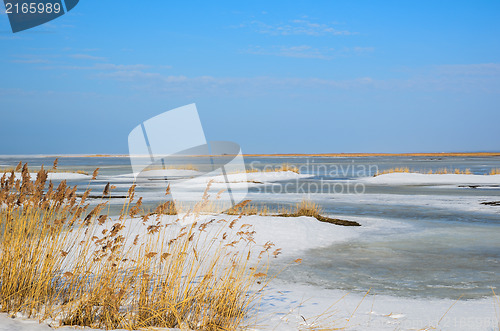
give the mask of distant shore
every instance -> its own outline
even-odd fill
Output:
[[[314,157],[376,157],[380,156],[395,157],[401,156],[402,157],[412,157],[416,156],[425,157],[437,157],[452,156],[461,157],[459,156],[468,157],[481,157],[500,156],[500,152],[445,152],[437,153],[432,153],[288,153],[266,154],[243,154],[247,157],[307,157],[305,156]],[[96,157],[130,157],[126,154],[87,154],[63,155],[65,154],[57,155],[39,155],[22,155],[24,156],[55,157],[59,157],[63,158],[72,157],[87,157],[91,158]],[[149,155],[144,155],[144,157],[149,157]],[[4,155],[7,156],[16,156],[14,155]],[[199,156],[207,156],[205,155],[196,155]]]
[[[416,156],[431,157],[454,156],[500,156],[500,152],[462,152],[448,153],[442,152],[444,153],[328,153],[306,154],[246,154],[243,156],[290,156],[315,156],[322,157],[320,156],[329,157],[360,157],[383,156]]]

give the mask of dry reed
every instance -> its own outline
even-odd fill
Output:
[[[299,170],[296,166],[285,163],[281,164],[281,165],[274,167],[267,166],[262,169],[254,168],[246,169],[247,174],[248,173],[263,172],[279,172],[283,171],[284,172],[289,171],[297,173],[297,174],[301,172]]]
[[[433,174],[462,174],[469,175],[473,174],[470,169],[461,170],[457,168],[455,169],[450,169],[444,168],[436,170],[432,170],[424,171],[414,170],[407,167],[398,167],[394,168],[388,169],[382,171],[378,171],[374,176],[374,177],[385,174],[394,173],[410,173]],[[489,173],[491,175],[500,174],[500,169],[492,169]],[[487,173],[484,175],[489,175]]]
[[[177,165],[170,164],[166,165],[151,165],[145,168],[143,171],[165,170],[169,169],[182,170],[187,170],[198,171],[199,169],[195,165],[191,164],[181,164]]]
[[[242,203],[231,208],[225,211],[226,214],[233,215],[251,215],[268,216],[291,217],[298,217],[303,216],[314,217],[319,221],[345,226],[360,226],[358,222],[327,217],[320,214],[324,211],[319,205],[309,200],[303,200],[295,205],[279,206],[277,208],[271,209],[266,206],[258,206],[250,204],[250,200],[247,200]]]
[[[495,312],[497,319],[497,329],[500,331],[500,298],[495,292],[493,288],[492,289],[494,302],[494,306]]]
[[[492,168],[489,174],[492,175],[500,175],[500,168],[494,168],[493,170]]]
[[[21,178],[16,179],[15,169],[1,177],[0,188],[0,311],[12,314],[18,313],[57,325],[72,325],[110,329],[118,328],[133,329],[155,327],[213,330],[234,330],[242,324],[260,292],[254,286],[267,276],[266,265],[261,263],[260,257],[270,254],[271,245],[265,245],[257,257],[253,258],[253,230],[246,224],[238,226],[241,215],[230,219],[199,221],[186,225],[176,216],[163,216],[175,214],[172,204],[167,202],[157,207],[155,211],[139,216],[143,199],[134,200],[135,185],[129,189],[129,197],[120,216],[111,217],[107,215],[108,201],[104,198],[89,211],[89,189],[78,199],[75,187],[68,187],[64,180],[55,188],[52,182],[47,182],[47,171],[41,168],[33,182],[26,164],[22,167]],[[108,184],[103,193],[105,197],[113,187]],[[142,232],[133,232],[138,226]]]
[[[58,159],[57,157],[54,161],[52,168],[46,169],[47,173],[75,173],[79,174],[90,175],[86,172],[81,170],[59,169],[58,168]],[[13,172],[17,173],[21,172],[23,165],[21,160],[17,165],[16,167],[6,167],[0,168],[0,174],[12,173]]]

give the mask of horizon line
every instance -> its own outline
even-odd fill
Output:
[[[291,157],[295,156],[328,157],[359,157],[382,156],[460,156],[500,156],[500,152],[428,152],[406,153],[381,153],[373,152],[375,153],[354,152],[352,153],[254,153],[242,154],[246,157]],[[0,157],[59,157],[63,158],[78,157],[131,157],[127,154],[111,154],[109,153],[103,154],[97,153],[99,154],[8,154],[0,155]],[[206,156],[220,156],[218,155],[178,155],[181,156],[189,157]],[[148,155],[136,155],[132,157],[151,157]]]

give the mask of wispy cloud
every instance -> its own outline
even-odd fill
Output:
[[[80,65],[68,65],[46,66],[40,67],[40,69],[47,70],[61,69],[66,70],[87,70],[108,71],[128,71],[145,70],[153,67],[152,66],[143,64],[135,64],[125,65],[121,64],[101,63],[96,63],[96,64],[84,66]]]
[[[11,61],[12,63],[27,64],[34,64],[49,63],[49,61],[45,59],[17,59]]]
[[[273,46],[269,47],[255,46],[250,47],[246,50],[242,52],[257,55],[265,55],[286,57],[310,59],[315,59],[330,60],[339,57],[353,55],[351,54],[358,55],[369,53],[374,51],[374,47],[357,47],[351,48],[345,47],[338,49],[331,48],[329,47],[317,48],[307,45],[301,45],[297,46]]]
[[[408,68],[398,74],[398,78],[381,78],[375,77],[368,72],[359,76],[346,79],[332,79],[309,77],[276,77],[258,75],[251,77],[227,76],[223,77],[198,75],[190,76],[179,74],[168,74],[169,66],[133,64],[95,63],[87,66],[67,65],[39,66],[44,69],[80,70],[88,72],[86,78],[104,81],[108,80],[122,83],[125,88],[143,92],[182,95],[191,97],[203,95],[234,96],[242,96],[247,97],[266,95],[306,95],[312,91],[316,93],[330,93],[335,90],[362,90],[367,89],[393,91],[431,91],[500,93],[500,63],[431,66],[414,68]],[[257,54],[265,54],[301,58],[313,58],[326,59],[342,54],[355,54],[374,51],[372,47],[362,47],[344,48],[337,51],[333,49],[319,49],[306,45],[289,47],[281,46],[272,48],[255,47],[248,51]],[[35,58],[19,58],[18,60],[32,60],[36,62]]]
[[[145,70],[151,68],[151,66],[150,65],[140,64],[132,64],[128,65],[118,64],[109,64],[105,63],[107,64],[96,64],[93,69],[112,70],[130,71],[137,70]]]
[[[292,93],[297,94],[297,90],[305,92],[308,89],[348,89],[363,86],[368,86],[374,84],[374,80],[368,77],[359,78],[347,80],[333,80],[314,78],[301,78],[258,76],[254,77],[232,77],[198,76],[191,77],[182,75],[164,75],[157,72],[150,72],[138,70],[120,71],[114,71],[97,73],[94,77],[98,79],[108,79],[118,81],[126,85],[133,90],[147,91],[153,93],[172,93],[195,96],[210,94],[211,95],[253,96],[295,92]]]
[[[6,32],[5,34],[2,30],[2,32],[0,32],[0,40],[17,40],[22,39],[21,36],[17,35],[14,35],[10,32]]]
[[[352,48],[352,51],[358,54],[362,54],[374,52],[375,50],[375,48],[373,47],[361,47],[357,46]]]
[[[244,52],[246,53],[258,55],[267,55],[298,58],[323,59],[331,59],[332,57],[331,52],[332,54],[333,49],[329,48],[325,49],[319,49],[306,45],[301,45],[299,46],[274,46],[266,48],[259,46],[250,47],[250,48]]]
[[[436,68],[439,73],[445,75],[478,76],[496,76],[500,75],[500,63],[484,63],[482,64],[474,64],[452,65],[441,65]]]
[[[313,36],[332,35],[336,36],[345,35],[353,35],[358,33],[346,30],[338,29],[332,24],[320,23],[304,19],[296,19],[283,23],[279,23],[273,24],[255,20],[250,22],[249,26],[259,33],[273,35],[306,35]]]
[[[52,62],[48,59],[54,57],[52,56],[44,56],[29,54],[21,54],[19,55],[13,55],[14,59],[10,61],[11,63],[24,64],[46,64]]]
[[[17,88],[0,88],[0,96],[30,96],[34,94],[33,91],[25,90]]]
[[[387,78],[381,79],[369,76],[364,76],[348,79],[333,79],[298,77],[271,77],[267,76],[245,77],[188,76],[180,75],[168,75],[148,70],[111,70],[98,72],[93,76],[98,79],[109,79],[121,82],[132,89],[151,92],[170,93],[181,93],[187,95],[202,95],[206,94],[250,96],[264,95],[287,94],[291,93],[295,95],[303,93],[306,95],[312,91],[319,93],[329,93],[333,90],[353,89],[357,90],[366,89],[397,91],[428,91],[469,92],[500,93],[500,64],[475,64],[477,65],[426,67],[418,68],[401,78]],[[468,72],[478,73],[473,76],[463,75]],[[455,71],[449,71],[452,67]]]
[[[72,54],[68,56],[75,59],[91,60],[94,61],[104,61],[107,59],[103,57],[101,57],[85,54]]]
[[[58,63],[61,63],[61,58],[69,58],[78,60],[91,61],[104,61],[108,60],[104,57],[95,56],[83,53],[78,53],[74,54],[64,55],[65,52],[57,54],[43,54],[39,55],[29,54],[23,54],[13,55],[14,59],[9,62],[23,64],[44,64],[53,63],[55,59],[58,59]],[[106,64],[102,64],[100,68],[106,66]],[[111,69],[117,69],[111,65]]]

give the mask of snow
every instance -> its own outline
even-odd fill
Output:
[[[274,172],[263,172],[241,173],[227,174],[228,182],[244,182],[249,181],[270,182],[288,180],[311,177],[313,175],[299,174],[289,171],[278,171]],[[193,170],[173,169],[166,169],[162,170],[152,170],[140,173],[140,177],[144,178],[167,177],[185,177],[189,178],[193,177],[205,183],[212,179],[216,182],[225,182],[224,176],[220,175],[214,176]],[[129,179],[133,179],[134,177],[139,175],[139,173],[131,173],[122,175],[114,176],[111,178]]]
[[[243,174],[228,174],[228,181],[233,183],[238,182],[246,181],[251,182],[259,182],[263,183],[268,182],[275,182],[280,181],[293,180],[312,177],[312,175],[304,174],[300,174],[290,171],[278,171],[274,172],[255,172]]]
[[[422,330],[432,327],[437,327],[441,330],[494,330],[497,322],[493,297],[478,300],[458,301],[447,299],[403,298],[378,295],[371,293],[365,297],[365,293],[348,293],[300,283],[291,283],[275,278],[264,292],[255,317],[249,320],[250,324],[256,323],[259,327],[254,330],[293,330],[318,327],[344,327],[348,330],[380,330],[411,329]],[[276,248],[282,248],[283,254],[270,261],[291,261],[307,250],[349,240],[376,231],[389,230],[402,226],[399,222],[373,218],[348,218],[362,223],[363,227],[344,227],[318,221],[311,217],[292,217],[258,216],[243,216],[234,229],[238,229],[243,224],[251,224],[256,232],[255,241],[258,246],[272,240]],[[50,327],[32,320],[12,319],[5,315],[0,315],[0,330],[30,330],[41,331],[50,329]],[[137,234],[145,235],[147,226],[135,219],[125,220],[127,237],[133,239]],[[160,222],[173,224],[166,229],[183,226],[181,224],[175,225],[176,216],[160,216]],[[235,216],[221,215],[211,215],[210,218],[232,220]],[[222,223],[213,222],[212,231],[216,231]],[[108,227],[117,220],[108,220],[103,227]],[[101,231],[101,227],[96,227],[95,231]]]
[[[248,187],[255,187],[264,184],[269,184],[279,182],[281,181],[296,180],[309,177],[312,175],[299,174],[289,171],[278,171],[276,172],[264,172],[246,173],[228,174],[227,179],[223,176],[203,176],[194,178],[189,182],[189,187],[194,187],[205,188],[209,181],[213,181],[212,187],[218,189],[227,189],[227,183],[231,183],[231,189],[244,189]]]
[[[390,185],[436,185],[440,184],[455,185],[500,185],[500,175],[484,175],[450,174],[430,174],[408,173],[390,173],[372,177],[364,177],[357,180],[361,182],[369,184]]]
[[[246,182],[255,183],[266,183],[311,177],[311,175],[299,174],[289,171],[278,171],[274,172],[261,172],[249,173],[227,174],[228,181],[232,183],[242,183]],[[167,177],[168,178],[191,178],[203,185],[212,180],[216,183],[226,183],[224,176],[206,176],[202,173],[194,170],[174,169],[166,169],[164,170],[153,170],[142,173],[140,177],[146,179],[151,178],[151,179]],[[92,176],[69,172],[55,172],[53,173],[48,173],[48,180],[90,180]],[[104,176],[98,178],[101,180],[126,181],[133,181],[137,173],[128,174],[113,176]],[[35,180],[37,173],[30,173],[31,180]],[[21,178],[21,173],[15,173],[16,180]]]
[[[172,184],[177,184],[177,188],[185,189],[189,191],[194,189],[203,190],[207,187],[208,182],[212,181],[211,187],[218,190],[223,189],[227,189],[227,183],[231,183],[231,189],[246,189],[249,187],[255,187],[261,185],[274,183],[282,181],[295,180],[311,177],[313,175],[295,173],[290,171],[262,172],[244,173],[237,173],[229,174],[225,177],[222,175],[213,175],[191,170],[169,169],[164,170],[154,170],[141,173],[136,182],[139,186],[145,185],[150,186],[165,186],[165,182],[156,179],[166,178]],[[98,180],[112,182],[123,187],[129,186],[137,174],[132,173],[128,174],[115,176],[99,177]],[[115,182],[122,182],[127,184],[117,184]]]
[[[498,330],[498,318],[494,309],[500,309],[495,304],[494,297],[475,300],[432,299],[416,298],[403,298],[377,295],[376,293],[348,293],[338,290],[331,290],[304,284],[292,284],[276,280],[272,281],[263,298],[259,308],[262,314],[267,313],[264,329],[281,330],[292,330],[314,328],[324,328],[343,327],[347,330],[372,330],[376,331],[403,330],[431,330],[436,329],[445,331]]]
[[[180,169],[163,169],[161,170],[151,170],[145,171],[141,173],[134,173],[115,176],[114,178],[118,177],[119,178],[133,179],[134,177],[139,176],[144,178],[165,177],[191,177],[198,176],[202,173],[194,170]]]
[[[284,257],[289,256],[299,257],[300,253],[310,249],[324,247],[331,245],[335,243],[342,242],[352,239],[365,233],[382,227],[382,223],[371,219],[370,220],[364,219],[360,222],[365,226],[359,227],[346,227],[318,221],[316,218],[303,216],[299,217],[291,217],[259,216],[256,215],[252,216],[244,216],[240,222],[251,224],[256,232],[255,237],[256,244],[262,244],[268,241],[274,242],[276,248],[281,248]]]
[[[51,173],[47,173],[47,180],[90,180],[91,176],[83,174],[68,172],[55,172]],[[30,176],[31,180],[35,180],[37,176],[37,173],[30,173]],[[22,177],[21,173],[15,173],[15,179],[21,179]],[[10,177],[10,173],[7,173],[6,177]]]
[[[73,173],[58,172],[56,173],[48,173],[48,180],[90,180],[91,176],[83,174]],[[36,174],[31,174],[31,178],[36,178]]]
[[[23,331],[27,331],[31,330],[35,331],[39,331],[52,330],[47,324],[41,324],[37,322],[39,321],[33,320],[19,319],[17,318],[13,319],[5,314],[0,314],[0,331],[12,331],[16,330]]]
[[[337,205],[342,206],[346,205],[355,206],[371,206],[378,205],[384,207],[391,207],[395,208],[406,207],[414,207],[435,208],[447,210],[489,213],[489,214],[499,212],[491,206],[483,205],[480,203],[495,200],[499,200],[494,197],[485,195],[469,196],[453,194],[447,195],[443,194],[439,195],[415,194],[411,195],[405,194],[389,194],[377,193],[373,194],[369,193],[361,194],[331,194],[313,193],[306,195],[298,193],[287,193],[283,194],[275,193],[264,193],[259,192],[247,194],[246,198],[254,202],[264,201],[267,203],[298,203],[306,198],[315,202],[327,206],[333,206]],[[354,220],[353,216],[349,216],[349,220]]]
[[[271,242],[275,245],[275,249],[282,248],[282,255],[278,258],[292,257],[296,258],[303,252],[309,249],[328,246],[334,243],[348,240],[370,231],[374,231],[378,228],[383,228],[387,223],[370,219],[364,227],[345,227],[319,221],[312,217],[284,217],[251,215],[253,216],[243,216],[236,224],[234,234],[245,224],[251,225],[252,229],[256,232],[254,237],[255,243],[254,251],[259,252],[265,243]],[[194,222],[214,220],[201,238],[200,242],[210,244],[213,235],[221,232],[222,228],[226,227],[223,232],[231,233],[227,228],[227,223],[237,218],[237,216],[225,215],[214,215],[204,214],[197,217],[192,215],[182,216],[173,215],[151,216],[146,224],[140,218],[126,219],[121,224],[125,226],[123,233],[126,237],[125,244],[126,250],[133,248],[132,241],[139,235],[139,242],[148,235],[148,241],[161,243],[176,236],[181,228]],[[110,229],[117,221],[116,217],[109,219],[102,225],[95,225],[86,236],[91,238],[94,234],[99,237],[104,229]],[[159,237],[152,240],[148,232],[148,226],[157,223],[168,225],[164,233],[154,234]],[[79,242],[84,239],[84,234],[70,241],[70,246],[64,251],[69,251],[68,262],[77,255],[78,251],[72,248],[74,242]],[[224,219],[228,222],[218,222]]]
[[[96,331],[100,331],[103,329],[99,329],[76,327],[66,326],[60,327],[57,324],[53,326],[49,323],[44,322],[40,323],[36,320],[31,319],[27,319],[21,316],[18,316],[15,318],[10,317],[6,314],[2,313],[0,316],[0,331],[45,331],[52,330],[56,328],[60,330],[75,330]],[[178,330],[180,329],[162,328],[158,328],[158,330],[168,331]],[[116,329],[121,331],[121,330],[125,331],[125,329]]]

